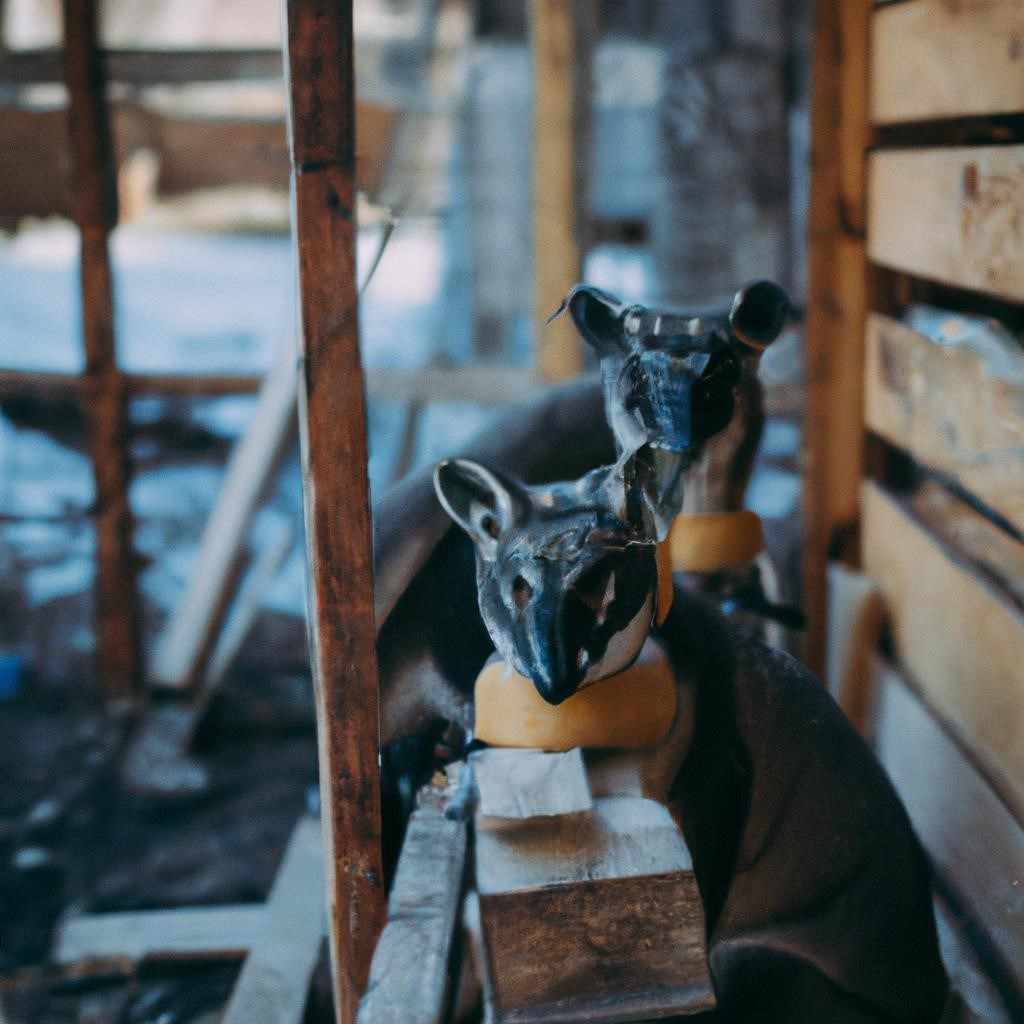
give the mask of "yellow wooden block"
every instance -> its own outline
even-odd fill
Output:
[[[751,561],[763,550],[764,542],[761,518],[749,509],[729,513],[681,514],[675,520],[666,543],[670,546],[673,570],[679,572],[712,572]]]
[[[659,652],[656,657],[644,657],[626,671],[586,687],[555,707],[543,701],[531,680],[515,672],[503,661],[492,662],[479,674],[475,690],[475,738],[494,746],[566,751],[575,747],[641,749],[655,746],[667,738],[676,711],[676,688],[672,671],[664,655]]]

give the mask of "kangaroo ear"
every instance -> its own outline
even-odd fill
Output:
[[[593,286],[577,285],[570,292],[554,316],[558,316],[567,309],[577,329],[585,340],[601,355],[624,351],[626,347],[621,319],[627,307],[617,298]]]
[[[729,317],[730,327],[736,339],[748,349],[758,354],[777,338],[785,323],[789,310],[789,302],[785,292],[778,285],[766,280],[760,280],[747,285],[736,294]]]
[[[498,539],[513,525],[516,512],[516,499],[513,493],[514,486],[503,481],[493,472],[474,462],[460,459],[442,461],[435,469],[434,484],[439,501],[454,521],[468,533],[484,557],[494,558]]]

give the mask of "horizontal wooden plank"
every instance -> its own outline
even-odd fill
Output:
[[[879,150],[869,155],[868,254],[875,263],[954,286],[986,292],[1016,302],[1024,299],[1024,145],[915,150]]]
[[[992,373],[982,356],[970,348],[940,344],[889,317],[873,314],[868,321],[865,374],[865,410],[867,426],[926,465],[951,476],[1019,528],[1024,531],[1024,487],[1020,486],[1024,467],[1024,350],[1016,354],[1014,374]]]
[[[108,957],[134,960],[155,959],[239,958],[245,955],[253,942],[267,927],[267,911],[263,904],[251,904],[88,915],[70,919],[59,929],[53,956],[58,963],[69,963],[80,959]]]
[[[865,569],[877,582],[885,601],[899,658],[926,697],[968,747],[1020,819],[1024,822],[1024,613],[1001,591],[958,560],[893,498],[875,484],[866,481],[862,494],[862,546]]]
[[[367,392],[370,398],[398,402],[441,402],[462,401],[497,407],[516,404],[536,398],[545,386],[530,369],[492,364],[475,364],[457,367],[429,367],[418,371],[392,368],[368,368],[366,372]],[[129,393],[137,394],[205,396],[232,394],[250,394],[259,391],[264,379],[263,375],[249,374],[227,375],[191,375],[183,373],[162,373],[142,374],[126,373],[124,377]],[[82,387],[81,376],[59,372],[0,369],[0,398],[33,393],[59,398]]]
[[[105,75],[107,81],[138,86],[161,84],[188,84],[204,82],[278,79],[283,75],[280,49],[258,49],[182,49],[148,50],[107,49],[102,53]],[[45,84],[63,81],[61,50],[0,51],[0,84]]]
[[[952,889],[1000,957],[1002,970],[1024,992],[1024,841],[1024,830],[964,753],[896,671],[879,658],[874,666],[878,698],[875,732],[876,750],[905,804],[915,828],[939,875]]]
[[[871,113],[875,124],[1024,111],[1024,0],[909,0],[877,9],[872,16]]]
[[[916,491],[909,502],[914,516],[936,536],[981,574],[1007,593],[1010,599],[1024,610],[1024,544],[935,481],[928,481]]]
[[[172,114],[124,101],[112,105],[113,134],[118,165],[122,168],[130,155],[141,149],[153,150],[158,159],[157,193],[176,194],[199,189],[246,186],[287,189],[289,162],[283,110],[278,117],[236,115],[211,118]],[[0,223],[12,224],[27,216],[69,215],[71,169],[67,149],[68,127],[65,109],[0,108],[0,178],[5,186],[0,192]],[[380,188],[387,165],[400,112],[382,104],[360,102],[357,107],[357,178],[359,186],[372,195]],[[39,174],[39,167],[47,167],[48,174]]]

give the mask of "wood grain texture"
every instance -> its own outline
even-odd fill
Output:
[[[513,819],[559,815],[591,810],[593,804],[582,753],[578,747],[563,752],[529,749],[493,747],[472,753],[470,759],[474,780],[479,797],[478,810],[483,816]]]
[[[221,1020],[221,1024],[300,1024],[307,1003],[311,978],[319,956],[325,930],[323,889],[321,884],[323,849],[319,821],[305,816],[296,824],[266,903],[266,925],[254,938]]]
[[[608,797],[596,801],[593,813],[516,822],[478,818],[476,872],[490,1007],[496,1022],[615,1022],[694,1012],[714,1005],[704,945],[703,914],[689,853],[669,813],[661,804],[635,797]]]
[[[867,726],[871,706],[872,688],[870,660],[881,633],[884,621],[884,609],[877,587],[869,576],[838,563],[831,563],[828,568],[829,606],[827,669],[824,680],[830,693],[857,729],[863,733]]]
[[[876,580],[886,604],[899,659],[931,704],[973,754],[1004,799],[1024,822],[1024,614],[1004,593],[979,576],[923,528],[890,496],[875,484],[865,482],[863,496],[864,569]]]
[[[388,906],[388,919],[374,953],[367,990],[359,1008],[359,1024],[441,1024],[453,980],[450,974],[450,953],[462,903],[467,834],[466,821],[446,819],[445,812],[452,792],[426,786],[408,824]]]
[[[830,557],[848,557],[858,513],[858,488],[863,466],[863,334],[867,303],[864,232],[865,224],[865,150],[868,142],[867,67],[870,0],[855,0],[840,4],[816,0],[813,78],[810,235],[806,354],[807,381],[804,452],[805,462],[803,501],[804,556],[802,570],[803,602],[808,618],[806,661],[818,675],[824,671],[827,612],[826,567]]]
[[[88,915],[70,919],[59,928],[53,955],[58,964],[94,957],[122,957],[135,961],[150,959],[242,958],[266,925],[267,910],[262,904],[252,905],[239,905]]]
[[[870,155],[869,257],[881,265],[960,288],[975,289],[1012,301],[1024,300],[1024,146],[981,146],[944,149],[876,151]]]
[[[159,160],[158,195],[169,195],[201,189],[244,186],[286,189],[289,165],[284,117],[233,115],[206,117],[173,114],[123,100],[109,104],[116,167],[121,167],[132,154],[142,149],[152,150]],[[0,136],[5,143],[0,152],[0,178],[6,185],[0,193],[0,224],[15,226],[21,218],[71,214],[73,178],[67,144],[69,115],[65,109],[7,107],[0,109]],[[357,163],[357,182],[363,190],[375,196],[385,175],[399,114],[395,108],[362,101],[357,105],[357,124],[361,142]],[[48,167],[45,176],[37,173],[40,166]]]
[[[984,359],[969,350],[940,344],[888,317],[873,313],[867,325],[865,411],[867,426],[926,465],[951,476],[1018,527],[1024,531],[1024,488],[1019,485],[1024,468],[1024,381],[1024,351],[1019,356],[1020,380],[1014,381],[988,372]]]
[[[295,357],[289,344],[282,348],[261,390],[253,415],[229,460],[225,477],[207,522],[184,592],[155,646],[148,674],[152,685],[173,689],[185,689],[195,682],[226,615],[239,569],[239,563],[250,523],[280,461],[287,441],[294,436],[296,410]]]
[[[287,0],[285,60],[289,91],[295,234],[298,248],[302,362],[299,392],[309,589],[308,607],[312,669],[315,684],[336,1012],[339,1022],[353,1022],[385,914],[380,838],[379,729],[371,534],[364,385],[358,340],[356,268],[354,97],[352,3],[323,0]]]
[[[912,0],[877,9],[872,16],[871,114],[875,123],[883,124],[974,115],[1007,113],[1024,110],[1024,2],[1020,0]]]
[[[95,507],[98,558],[97,591],[99,663],[103,688],[109,699],[128,699],[138,692],[141,656],[135,582],[136,563],[133,545],[133,520],[128,498],[129,470],[125,387],[117,365],[109,236],[117,221],[115,167],[102,68],[97,49],[97,14],[95,0],[66,0],[64,7],[65,68],[72,163],[75,219],[81,234],[80,266],[83,337],[85,352],[85,395],[96,496]]]
[[[1002,960],[1002,966],[1024,993],[1024,845],[1024,830],[963,751],[894,668],[877,658],[874,667],[879,701],[875,729],[876,750],[906,806],[914,826],[937,871],[963,903]]]
[[[583,76],[590,74],[584,31],[583,6],[575,0],[530,0],[534,72],[533,144],[534,317],[538,374],[549,381],[575,377],[584,367],[582,343],[568,315],[549,325],[546,320],[559,308],[564,297],[582,277],[582,256],[579,238],[580,170],[576,163],[580,159],[578,126],[585,90]]]

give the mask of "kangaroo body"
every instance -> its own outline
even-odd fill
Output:
[[[677,816],[690,847],[705,913],[709,961],[719,1007],[710,1020],[798,1024],[938,1021],[948,988],[936,944],[927,865],[897,796],[869,750],[819,684],[797,662],[735,630],[699,596],[677,589],[667,616],[653,634],[670,661],[678,693],[678,718],[661,769],[660,795]],[[471,729],[473,685],[495,645],[530,674],[543,698],[555,704],[589,681],[570,658],[537,651],[549,643],[580,651],[580,637],[605,627],[609,598],[580,580],[604,582],[626,544],[653,545],[686,497],[678,485],[698,462],[709,438],[728,429],[745,374],[729,364],[721,332],[692,321],[663,340],[642,328],[647,321],[600,293],[576,291],[566,302],[579,327],[602,354],[603,382],[583,382],[528,413],[529,429],[506,433],[500,426],[472,455],[530,482],[577,479],[599,464],[656,470],[660,485],[652,489],[642,472],[625,472],[622,496],[584,486],[586,498],[573,507],[571,484],[557,489],[558,501],[472,463],[444,463],[438,472],[438,492],[461,527],[444,528],[424,474],[377,507],[377,564],[394,595],[378,629],[383,741],[387,742],[446,718]],[[579,413],[609,405],[613,437],[597,420],[554,416],[560,398],[571,398]],[[525,536],[552,579],[525,573],[519,543]],[[437,540],[414,548],[392,524],[400,520]],[[565,590],[576,588],[590,616],[564,611]],[[650,381],[663,382],[665,393],[650,395],[642,389]],[[649,359],[655,370],[637,375],[634,367]],[[529,606],[534,599],[551,613],[547,618]]]

